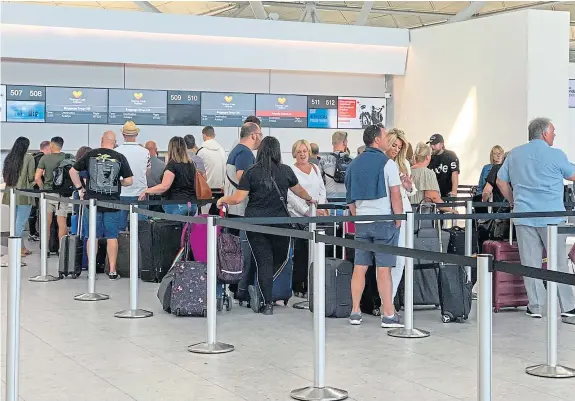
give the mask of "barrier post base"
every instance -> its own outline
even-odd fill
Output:
[[[96,301],[107,300],[111,297],[109,295],[98,293],[86,293],[75,296],[74,299],[80,301]]]
[[[128,310],[123,310],[115,313],[114,316],[118,318],[135,319],[141,318],[145,318],[153,316],[153,312],[141,309],[130,309]]]
[[[219,354],[231,352],[235,350],[235,347],[232,345],[218,342],[211,344],[204,342],[200,343],[194,344],[188,347],[188,351],[193,353],[204,354]]]
[[[575,325],[575,317],[564,317],[563,319],[562,317],[562,322],[568,324]]]
[[[526,368],[526,373],[530,375],[547,378],[570,378],[575,377],[575,370],[570,368],[559,365],[555,366],[545,365],[547,364],[540,364],[542,365],[537,365]]]
[[[335,401],[344,400],[348,398],[348,392],[344,390],[338,389],[331,387],[325,387],[321,388],[313,387],[307,387],[294,390],[289,395],[294,399],[302,401]]]
[[[387,334],[390,336],[400,338],[424,338],[430,336],[430,332],[422,330],[416,328],[410,329],[400,328],[388,330]]]
[[[59,279],[60,278],[50,275],[40,275],[29,278],[29,281],[34,282],[49,282],[58,281]]]
[[[303,310],[309,310],[310,308],[310,302],[306,300],[307,301],[303,301],[293,304],[292,308]]]

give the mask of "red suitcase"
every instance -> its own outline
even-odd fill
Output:
[[[493,306],[496,313],[502,308],[511,307],[520,307],[528,305],[528,299],[524,284],[523,277],[497,271],[493,273],[493,284],[492,288],[493,294]],[[520,258],[517,243],[510,244],[509,241],[496,241],[488,240],[483,243],[483,253],[492,254],[495,260],[516,263],[520,263]]]

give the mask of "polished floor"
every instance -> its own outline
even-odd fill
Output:
[[[28,265],[22,268],[20,396],[23,401],[183,401],[202,400],[241,401],[290,400],[289,394],[292,389],[312,384],[313,374],[312,315],[307,311],[278,307],[273,317],[265,317],[235,305],[232,311],[218,314],[218,338],[236,346],[236,352],[220,355],[198,355],[187,352],[187,346],[205,340],[205,318],[178,318],[162,312],[156,294],[158,285],[147,283],[140,284],[140,307],[154,311],[154,317],[141,320],[124,320],[113,317],[113,313],[128,306],[129,279],[112,282],[100,275],[96,289],[111,296],[110,300],[93,303],[74,301],[73,296],[87,290],[86,276],[49,283],[31,283],[27,278],[40,272],[37,252],[25,259]],[[416,327],[432,331],[431,337],[417,341],[388,337],[375,317],[365,317],[361,327],[350,327],[345,319],[327,320],[327,384],[349,391],[350,400],[447,401],[476,400],[477,358],[477,328],[475,316],[465,324],[442,324],[437,310],[428,310],[415,313]],[[524,374],[525,367],[545,361],[545,320],[531,320],[521,310],[509,310],[493,315],[493,401],[572,401],[575,396],[575,379],[541,379]],[[559,323],[559,362],[575,368],[575,326]],[[2,371],[5,372],[5,338],[7,269],[2,267]],[[56,274],[56,257],[48,260],[50,273]],[[5,378],[2,374],[2,400],[5,395]]]

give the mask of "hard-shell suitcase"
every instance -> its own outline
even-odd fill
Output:
[[[50,228],[48,246],[48,258],[52,252],[54,255],[59,253],[60,244],[59,239],[59,234],[57,218],[55,213],[52,214],[52,222]]]
[[[472,283],[468,280],[465,268],[459,265],[446,264],[442,264],[438,271],[438,277],[442,321],[446,323],[454,321],[463,321],[468,319],[471,310],[472,298]]]
[[[523,277],[499,271],[493,271],[493,284],[492,288],[493,294],[493,306],[495,312],[499,312],[502,308],[511,307],[520,307],[528,305],[528,298],[524,283]],[[520,263],[520,258],[519,251],[516,241],[511,244],[507,241],[498,241],[488,240],[483,243],[483,253],[492,254],[495,261],[502,261],[514,263]]]
[[[105,273],[106,269],[107,249],[107,241],[104,237],[98,240],[96,258],[96,273]],[[82,261],[82,270],[88,270],[88,265],[87,250],[88,252],[87,241],[88,239],[84,237],[83,239],[84,245],[84,251]]]
[[[170,308],[172,313],[178,316],[192,316],[205,317],[207,310],[207,267],[205,263],[193,261],[184,261],[178,263],[173,267],[174,277],[172,284],[172,290],[170,304]]]
[[[138,233],[141,255],[140,272],[140,276],[143,281],[156,282],[160,282],[166,273],[170,268],[175,257],[180,249],[180,243],[182,228],[182,223],[173,221],[151,219],[149,220],[140,220]]]
[[[325,309],[326,317],[343,318],[349,317],[352,309],[351,278],[353,273],[353,266],[349,261],[332,258],[326,258],[325,263]],[[310,269],[309,276],[310,291],[309,296],[309,308],[312,313],[314,308],[313,299],[313,264]]]
[[[293,294],[292,287],[293,265],[293,244],[291,240],[290,243],[286,259],[277,272],[276,271],[273,278],[272,295],[272,302],[283,301],[285,306]],[[260,292],[259,288],[258,281],[255,280],[256,291]]]
[[[161,303],[163,310],[171,314],[171,308],[172,290],[175,273],[174,274],[175,269],[171,268],[166,274],[161,281],[158,289],[157,296]]]
[[[381,299],[379,295],[377,284],[377,276],[375,265],[370,265],[367,270],[365,277],[365,285],[360,302],[360,308],[362,312],[368,314],[376,316],[380,316],[381,312]]]
[[[130,233],[127,231],[121,231],[118,236],[118,250],[116,268],[117,273],[122,277],[130,278]],[[138,272],[142,263],[142,259],[140,247],[138,244]],[[106,257],[105,264],[105,272],[108,273],[109,271],[109,262]]]
[[[58,276],[61,279],[70,275],[75,279],[81,275],[82,269],[82,261],[84,250],[84,242],[80,235],[68,234],[62,237],[60,245]],[[78,226],[76,232],[81,233],[82,227],[82,215],[84,208],[81,206],[79,217],[77,221]]]

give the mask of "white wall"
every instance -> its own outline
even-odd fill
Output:
[[[428,139],[432,133],[441,133],[445,138],[447,147],[459,154],[462,169],[460,183],[476,183],[482,166],[489,162],[489,150],[498,143],[507,150],[526,142],[528,121],[540,115],[552,118],[556,125],[558,136],[557,143],[566,150],[568,124],[567,109],[567,58],[569,19],[569,13],[529,10],[412,31],[405,77],[394,77],[395,126],[403,128],[412,143]]]
[[[323,73],[258,70],[242,70],[112,64],[76,63],[1,59],[1,83],[8,84],[51,86],[73,86],[148,89],[170,89],[212,91],[228,91],[268,93],[313,94],[351,96],[382,97],[386,89],[385,75]],[[86,144],[93,147],[99,144],[101,133],[110,128],[119,134],[121,126],[74,124],[10,123],[2,122],[0,140],[1,149],[9,149],[16,138],[21,135],[29,136],[32,148],[37,148],[40,142],[56,135],[62,136],[65,141],[64,150],[73,151]],[[321,152],[331,149],[331,134],[336,130],[316,129],[277,129],[263,128],[264,135],[275,135],[280,140],[285,161],[291,160],[291,147],[295,140],[304,138],[319,144]],[[139,142],[153,139],[158,143],[160,150],[167,150],[168,141],[172,136],[192,133],[201,142],[201,127],[141,126]],[[218,140],[229,151],[238,138],[239,129],[234,127],[216,128]],[[362,130],[349,130],[349,145],[353,152],[362,144]]]

